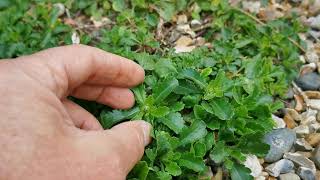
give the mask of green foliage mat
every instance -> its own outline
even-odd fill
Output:
[[[143,158],[129,175],[128,179],[205,179],[210,167],[222,167],[229,172],[230,179],[241,180],[251,179],[250,170],[242,165],[246,154],[254,154],[262,158],[270,148],[261,141],[264,135],[275,126],[270,114],[283,107],[281,100],[298,67],[299,49],[288,38],[292,39],[300,43],[297,33],[304,30],[294,19],[281,19],[262,25],[255,22],[251,17],[235,8],[229,6],[226,1],[180,0],[157,1],[153,0],[133,0],[129,2],[122,0],[106,1],[64,0],[63,2],[73,15],[78,14],[99,19],[105,15],[117,23],[111,28],[103,28],[97,31],[90,31],[79,28],[82,43],[92,45],[113,53],[129,58],[139,63],[146,71],[145,83],[133,89],[136,99],[136,106],[129,110],[113,110],[91,102],[78,102],[98,117],[104,128],[110,128],[116,124],[126,120],[144,119],[153,125],[153,143],[147,147]],[[55,1],[18,0],[14,1],[4,0],[0,2],[0,58],[8,58],[15,57],[58,45],[69,44],[73,28],[64,24],[58,16],[58,9],[52,6]],[[167,26],[173,26],[171,20],[174,15],[185,12],[190,18],[197,19],[212,17],[212,23],[203,35],[213,48],[200,47],[189,53],[175,54],[170,45],[166,45],[157,40],[156,32],[159,19],[163,18]]]

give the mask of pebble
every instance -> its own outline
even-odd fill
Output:
[[[320,146],[319,146],[313,151],[312,155],[312,159],[315,163],[318,168],[320,168]]]
[[[279,178],[281,180],[300,180],[300,177],[297,175],[293,173],[289,173],[285,174],[281,174]]]
[[[287,108],[286,110],[286,114],[290,115],[293,119],[294,121],[299,122],[301,121],[301,115],[294,109]]]
[[[299,112],[301,112],[304,108],[304,104],[303,100],[301,96],[295,94],[294,96],[295,102],[296,103],[295,106],[295,110]]]
[[[304,167],[299,167],[297,173],[301,178],[303,180],[316,180],[315,177],[315,171],[314,173],[311,169]]]
[[[311,169],[314,174],[315,174],[316,170],[316,168],[314,162],[300,154],[296,153],[285,153],[283,157],[286,159],[290,160],[296,165],[299,167],[303,167]]]
[[[309,0],[309,4],[310,2],[309,7],[309,12],[312,14],[316,14],[320,12],[320,0],[311,0],[313,1]],[[313,2],[313,4],[310,3]]]
[[[293,130],[285,128],[280,128],[282,129],[276,129],[267,134],[264,139],[265,143],[269,144],[270,145],[270,149],[268,153],[265,158],[265,161],[268,162],[274,162],[282,158],[282,157],[285,152],[289,152],[289,151],[292,147],[296,139],[296,135]]]
[[[202,24],[199,20],[195,19],[194,19],[190,22],[191,28],[199,28]]]
[[[318,91],[306,91],[304,92],[306,96],[310,99],[320,99],[320,92]]]
[[[193,40],[187,36],[182,36],[176,41],[175,45],[176,43],[176,46],[188,46],[192,44],[193,42]]]
[[[298,151],[312,151],[313,149],[313,148],[308,142],[307,143],[305,139],[301,138],[300,138],[296,140],[294,146],[295,150]]]
[[[242,4],[243,9],[249,11],[251,13],[255,13],[255,14],[259,13],[261,5],[260,1],[243,1]]]
[[[262,173],[262,169],[263,169],[260,163],[258,158],[256,157],[258,156],[252,155],[247,155],[246,159],[244,163],[245,167],[249,168],[251,171],[250,175],[254,177],[258,177]]]
[[[311,146],[316,147],[320,142],[320,133],[313,133],[308,135],[307,135],[305,139]]]
[[[319,110],[316,116],[316,119],[319,123],[320,121],[320,112]]]
[[[303,89],[304,90],[318,90],[320,87],[320,77],[317,73],[313,72],[312,73],[308,73],[301,76],[295,81],[299,87]]]
[[[306,125],[301,125],[296,127],[293,129],[296,133],[298,138],[299,137],[304,137],[304,136],[309,134],[310,132],[310,130],[308,126]]]
[[[269,174],[275,177],[277,177],[281,174],[288,173],[292,171],[294,167],[294,165],[292,161],[286,159],[282,159],[272,164],[268,165],[265,169]]]
[[[319,60],[319,58],[317,54],[314,50],[310,50],[306,52],[306,61],[310,63],[317,63]]]
[[[307,111],[303,112],[301,115],[301,120],[302,118],[301,123],[303,125],[308,125],[314,123],[316,123],[316,116],[318,111],[316,110],[311,109],[307,109]]]
[[[319,180],[320,180],[320,171],[317,171],[316,174],[316,179]]]
[[[315,17],[312,17],[308,18],[307,22],[308,22],[311,28],[320,29],[320,15],[319,15]]]
[[[177,18],[177,23],[178,25],[182,24],[186,24],[188,21],[188,19],[186,15],[182,14],[183,15],[179,15]]]
[[[196,35],[195,32],[191,30],[190,25],[188,24],[179,24],[176,29],[178,31],[184,34],[189,34],[193,39]]]
[[[320,36],[320,32],[319,31],[315,31],[312,30],[308,31],[308,33],[311,37],[315,38],[319,38]]]
[[[320,99],[310,99],[309,101],[309,105],[312,109],[319,110],[320,110]]]
[[[300,71],[300,75],[301,75],[313,72],[317,69],[317,67],[316,63],[315,63],[311,62],[313,63],[303,65],[302,67],[301,65]]]
[[[311,152],[299,151],[294,152],[300,154],[303,156],[307,158],[311,158],[312,157],[312,153]]]
[[[286,126],[286,124],[282,118],[279,118],[279,117],[272,114],[272,118],[274,121],[276,125],[274,128],[274,129],[285,128]]]
[[[284,117],[283,119],[286,124],[287,128],[292,129],[296,127],[297,125],[292,116],[287,113]]]
[[[312,123],[314,124],[310,124],[309,127],[309,128],[312,133],[317,132],[320,130],[320,124],[318,123]]]

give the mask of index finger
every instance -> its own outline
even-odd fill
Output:
[[[118,56],[93,47],[82,45],[72,45],[68,46],[58,47],[42,51],[33,55],[26,57],[32,59],[23,64],[26,66],[32,66],[30,68],[34,70],[31,74],[44,85],[47,86],[60,97],[65,96],[74,89],[82,84],[105,86],[122,87],[131,87],[140,84],[144,79],[144,72],[143,68],[134,62],[123,57]]]

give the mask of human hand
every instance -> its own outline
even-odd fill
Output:
[[[78,98],[96,101],[115,108],[123,109],[130,108],[134,103],[134,96],[128,88],[140,84],[144,79],[144,70],[134,62],[118,56],[110,54],[96,48],[80,45],[74,45],[49,49],[29,56],[21,57],[10,61],[0,60],[0,128],[0,179],[13,180],[25,179],[60,180],[66,179],[75,180],[107,180],[113,180],[124,179],[128,173],[141,158],[145,147],[151,140],[149,136],[151,126],[143,121],[133,121],[120,124],[109,130],[103,130],[96,118],[79,106],[66,98],[70,95]]]

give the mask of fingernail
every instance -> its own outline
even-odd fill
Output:
[[[141,124],[140,125],[143,130],[144,144],[146,146],[150,143],[151,139],[151,136],[150,135],[152,127],[151,124],[145,121],[141,121]]]

